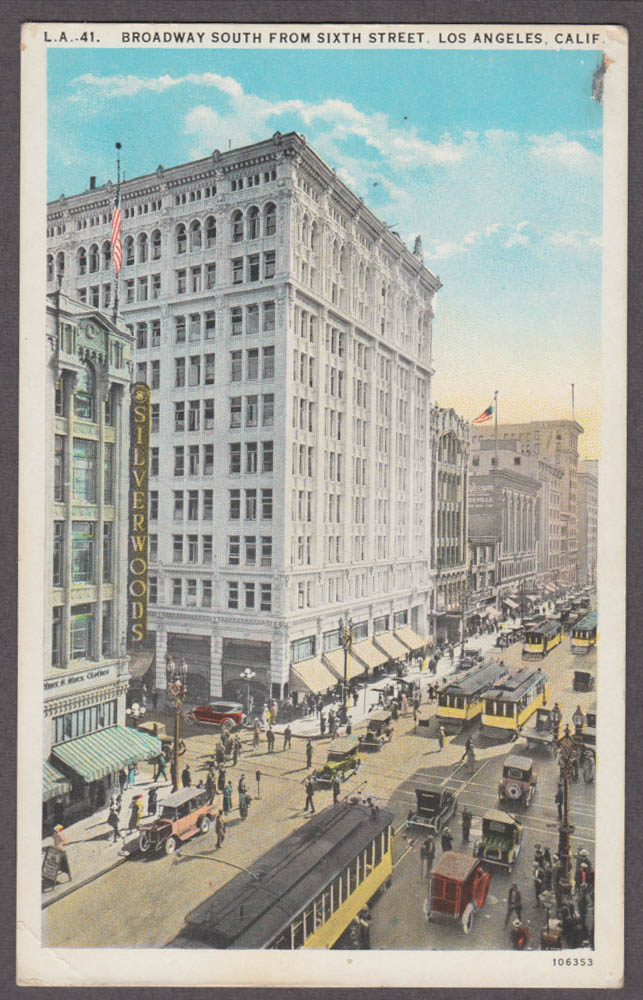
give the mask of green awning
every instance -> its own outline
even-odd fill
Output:
[[[48,801],[52,799],[63,795],[67,792],[71,791],[71,783],[56,769],[49,762],[45,761],[43,765],[43,801]]]
[[[162,749],[161,741],[148,733],[131,728],[114,726],[67,742],[59,744],[52,748],[52,754],[87,782],[94,781],[140,760],[148,760],[159,755]]]

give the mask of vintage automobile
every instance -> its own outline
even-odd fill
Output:
[[[589,669],[577,669],[574,671],[573,684],[573,690],[581,692],[588,692],[594,690],[595,684],[595,674],[593,670]]]
[[[482,837],[474,846],[474,856],[491,864],[506,868],[510,874],[513,866],[519,854],[523,836],[523,826],[512,814],[498,810],[488,810],[483,814],[482,831]]]
[[[215,807],[208,802],[208,796],[205,789],[189,787],[175,792],[161,802],[160,815],[149,822],[143,823],[139,828],[139,848],[143,853],[163,851],[168,855],[173,854],[180,842],[187,840],[199,833],[207,833],[216,813]]]
[[[487,872],[479,861],[467,854],[449,851],[443,854],[431,877],[429,895],[424,908],[428,922],[438,915],[460,920],[464,934],[469,934],[472,928],[475,914],[486,902],[492,875]]]
[[[354,741],[342,740],[333,743],[328,751],[326,763],[312,774],[316,787],[331,786],[335,775],[343,781],[356,772],[360,766],[361,760],[358,754],[358,746]]]
[[[527,740],[527,749],[530,751],[541,751],[550,753],[555,756],[557,749],[557,745],[554,739],[552,716],[552,712],[549,708],[541,706],[537,708],[535,716],[535,724],[531,729],[523,730],[521,735]]]
[[[370,713],[368,717],[368,722],[367,731],[359,737],[359,749],[366,751],[379,751],[384,743],[388,742],[392,739],[393,733],[393,729],[391,724],[392,714],[389,710],[377,710]]]
[[[224,729],[229,730],[242,726],[246,720],[246,716],[243,710],[243,706],[239,703],[219,701],[196,707],[188,713],[188,720],[194,723],[210,725],[217,725]]]
[[[433,833],[439,834],[447,822],[457,811],[457,795],[453,791],[441,788],[435,789],[427,789],[415,788],[416,800],[416,810],[410,809],[407,818],[407,826],[421,826]]]
[[[498,787],[498,793],[500,801],[510,800],[514,805],[522,802],[528,808],[536,791],[537,781],[537,772],[532,758],[516,755],[512,755],[506,758],[503,768],[503,774]]]

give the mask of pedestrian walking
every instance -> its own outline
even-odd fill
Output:
[[[283,750],[291,749],[292,739],[292,731],[290,725],[287,725],[284,730],[283,737]]]
[[[308,776],[305,780],[306,799],[305,804],[304,811],[308,811],[309,806],[313,814],[315,810],[313,798],[315,789],[314,782],[311,776]]]
[[[309,739],[306,745],[306,765],[309,770],[312,765],[313,749],[311,740]]]
[[[518,920],[522,921],[522,897],[516,883],[513,883],[509,890],[507,902],[507,910],[504,923],[505,927],[506,927],[513,913],[517,915]]]
[[[333,732],[332,731],[335,721],[335,712],[331,707],[328,714],[328,726],[329,732]]]
[[[66,850],[66,838],[64,834],[64,828],[62,824],[57,824],[54,829],[53,834],[53,847],[61,853],[59,868],[59,872],[63,872],[67,874],[71,883],[72,877],[68,856]]]
[[[162,751],[156,759],[156,773],[154,777],[154,781],[160,781],[161,777],[165,780],[167,780],[167,772],[166,774],[167,760],[165,755]]]
[[[260,770],[257,770],[255,776],[257,788],[257,798],[261,798],[260,791],[260,787],[261,779],[262,775]]]
[[[587,933],[587,918],[589,907],[590,897],[588,884],[584,883],[576,890],[576,901],[579,914],[581,919],[584,932]]]
[[[326,730],[326,719],[322,711],[319,716],[320,732],[322,738],[325,734]]]
[[[127,779],[127,783],[128,787],[133,787],[135,783],[136,765],[133,763],[129,765]]]
[[[268,753],[274,753],[274,747],[275,735],[270,725],[266,734]]]
[[[226,828],[222,809],[220,809],[217,814],[215,821],[215,829],[217,840],[216,845],[217,849],[222,847],[225,837]]]
[[[259,747],[260,739],[260,727],[258,722],[256,722],[254,727],[253,734],[253,748],[256,749]]]
[[[244,821],[247,817],[248,813],[249,801],[249,797],[244,786],[243,790],[239,789],[239,806],[240,818]]]
[[[544,857],[542,845],[539,843],[534,844],[534,864],[542,866]]]
[[[217,786],[219,791],[223,792],[226,782],[226,767],[220,767],[218,773]]]
[[[119,820],[120,822],[119,812],[114,802],[110,806],[107,822],[112,831],[112,844],[117,841],[119,834]]]
[[[222,807],[223,805],[223,813],[228,814],[232,809],[232,798],[233,790],[232,785],[230,781],[228,781],[224,789]]]
[[[472,814],[469,809],[465,806],[462,812],[462,839],[463,843],[469,843],[470,833],[472,818]]]
[[[454,660],[454,648],[450,645],[449,644],[448,650],[451,663],[453,664]]]
[[[465,749],[463,755],[461,759],[463,761],[470,755],[474,753],[473,743],[471,737],[468,737],[465,744]]]
[[[181,778],[183,787],[187,788],[191,787],[192,782],[192,778],[190,768],[188,763],[186,765],[182,772]]]
[[[413,701],[413,721],[417,724],[418,713],[420,702],[418,697],[416,696]]]
[[[442,725],[439,726],[438,735],[439,749],[440,751],[444,749],[445,741],[445,733],[444,729]]]
[[[424,841],[421,846],[420,852],[421,864],[421,876],[429,878],[435,857],[435,841],[433,837],[429,836]]]
[[[346,728],[345,730],[346,736],[350,736],[352,733],[352,721],[350,715],[347,718],[346,724]]]
[[[241,742],[238,732],[235,736],[233,744],[233,766],[236,766],[241,752]]]
[[[206,780],[206,784],[205,786],[209,805],[212,804],[214,800],[216,792],[216,788],[215,783],[212,774],[209,770]]]
[[[223,745],[221,741],[218,741],[215,747],[215,758],[216,762],[219,767],[223,766],[225,762],[225,750]]]
[[[127,783],[127,772],[122,768],[119,772],[119,781],[120,791],[122,795]]]
[[[130,810],[129,824],[128,829],[132,831],[137,829],[143,817],[143,798],[141,794],[137,794],[132,800]]]
[[[367,906],[362,909],[358,915],[357,922],[358,920],[360,948],[364,950],[369,950],[371,946],[370,941],[370,927],[371,915],[368,906]]]
[[[544,873],[544,885],[545,891],[552,891],[553,869],[553,863],[549,847],[545,847],[543,850],[543,856],[542,865]]]
[[[562,823],[563,817],[563,803],[564,799],[563,790],[563,785],[559,782],[557,790],[554,799],[558,812],[558,821]]]
[[[335,775],[332,782],[333,804],[336,805],[339,799],[340,791],[340,783],[339,779],[337,775]]]
[[[447,852],[453,850],[453,837],[449,828],[450,827],[445,827],[441,837],[441,847],[443,852]]]
[[[540,898],[541,894],[544,890],[544,871],[542,866],[539,862],[534,862],[533,872],[534,890],[536,902],[536,906],[540,907]]]
[[[352,693],[354,709],[355,708],[357,707],[358,699],[358,692],[356,688],[355,687]]]
[[[522,924],[521,920],[515,919],[512,925],[511,938],[513,950],[526,950],[529,940],[529,928]]]
[[[157,809],[157,789],[153,784],[148,791],[148,799],[147,812],[149,816],[155,816]]]

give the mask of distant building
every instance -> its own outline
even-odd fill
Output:
[[[96,748],[90,775],[65,764],[69,751],[82,756],[83,737],[124,725],[128,667],[125,651],[127,576],[127,518],[130,362],[131,336],[104,313],[55,292],[48,296],[46,313],[47,359],[46,422],[48,436],[47,463],[47,564],[43,747],[45,755],[43,788],[44,824],[82,812],[105,801],[113,771],[118,769],[105,746],[103,754]]]
[[[459,641],[463,619],[466,630],[468,545],[467,540],[468,472],[470,425],[452,409],[433,406],[431,410],[431,497],[432,529],[431,560],[437,572],[435,590],[434,622],[433,629],[437,640]]]
[[[598,516],[598,460],[580,460],[578,467],[578,583],[586,585],[595,585],[597,581]]]
[[[517,453],[514,441],[498,441],[497,457],[493,441],[481,441],[470,452],[469,507],[470,576],[473,597],[479,604],[490,599],[484,595],[492,586],[499,599],[511,611],[520,611],[522,596],[536,589],[538,572],[538,544],[540,527],[538,501],[541,485],[537,478],[537,461]]]
[[[535,456],[562,470],[563,474],[560,480],[560,566],[552,568],[554,573],[558,572],[558,582],[565,586],[576,583],[578,550],[577,527],[578,518],[577,497],[578,438],[583,432],[582,426],[575,420],[549,420],[524,423],[502,424],[498,426],[498,439],[516,441],[522,454]],[[487,426],[476,427],[472,442],[472,448],[480,440],[490,441],[494,439],[494,428]],[[550,549],[548,556],[557,556],[555,545],[554,550]]]

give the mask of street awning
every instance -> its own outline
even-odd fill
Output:
[[[510,608],[515,610],[519,608],[518,603],[511,599],[506,597],[502,597],[502,602]]]
[[[397,639],[395,637],[392,632],[385,632],[374,637],[375,644],[385,651],[390,659],[397,660],[407,656],[409,651],[406,646]]]
[[[129,669],[130,679],[142,679],[149,669],[151,665],[155,655],[154,651],[144,650],[139,652],[129,654]]]
[[[113,726],[64,743],[59,744],[52,748],[53,755],[87,782],[95,781],[106,775],[142,760],[148,760],[160,755],[162,748],[161,741],[150,734],[131,728]]]
[[[316,694],[327,690],[336,684],[336,678],[324,663],[321,656],[316,656],[291,665],[290,676],[290,689],[299,692],[310,692]]]
[[[358,658],[363,663],[371,669],[384,665],[388,661],[388,656],[377,648],[369,638],[354,643],[352,647],[352,654]]]
[[[407,625],[395,630],[394,637],[400,641],[411,650],[414,651],[422,648],[429,644],[427,640],[423,638],[409,626]]]
[[[337,679],[343,680],[344,676],[344,650],[342,646],[338,648],[324,653],[323,658],[325,665],[330,669]],[[365,670],[363,664],[349,653],[348,657],[347,672],[347,680],[364,675]]]
[[[48,801],[54,798],[60,797],[71,790],[71,783],[55,768],[49,762],[45,761],[43,765],[43,793],[42,797],[43,801]]]

